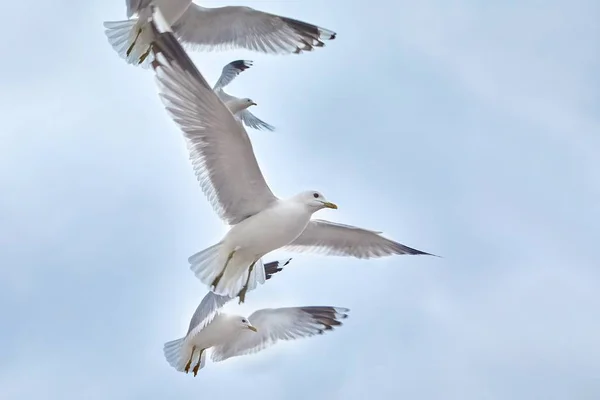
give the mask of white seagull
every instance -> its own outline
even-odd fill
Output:
[[[213,89],[222,101],[231,109],[238,109],[245,104],[249,106],[257,105],[252,99],[246,98],[240,98],[230,95],[222,89],[229,84],[242,72],[252,66],[252,61],[246,60],[235,60],[223,67],[221,76],[216,83]],[[245,126],[259,130],[265,130],[274,131],[274,127],[258,118],[247,109],[249,108],[244,108],[234,114],[238,119],[242,121]]]
[[[230,6],[215,8],[205,8],[196,4],[191,0],[126,0],[127,20],[105,22],[106,34],[112,47],[131,64],[142,64],[150,53],[149,45],[150,41],[147,32],[147,23],[152,13],[151,6],[159,7],[165,19],[173,29],[179,39],[193,48],[201,50],[242,48],[265,53],[278,54],[300,53],[324,46],[324,40],[334,40],[337,33],[317,26],[293,19],[264,12],[242,6]],[[135,14],[138,18],[132,18]]]
[[[305,307],[292,307],[257,310],[247,318],[242,316],[219,313],[205,326],[195,326],[193,317],[185,337],[165,343],[163,351],[167,362],[178,371],[188,373],[191,369],[195,377],[201,368],[205,366],[207,349],[212,349],[211,358],[213,362],[223,361],[232,357],[254,353],[262,350],[274,344],[280,340],[289,340],[321,334],[334,328],[342,325],[341,319],[347,318],[348,309],[344,308],[325,306],[309,306]]]
[[[239,295],[242,302],[249,283],[254,265],[264,255],[283,247],[296,251],[318,252],[329,255],[348,256],[364,259],[401,254],[429,254],[385,238],[378,232],[322,220],[311,220],[312,214],[324,208],[337,209],[321,192],[314,190],[305,191],[285,199],[277,198],[269,188],[259,168],[247,132],[202,76],[170,30],[160,33],[153,20],[151,26],[155,37],[152,47],[157,58],[153,63],[161,97],[168,112],[184,133],[194,170],[203,191],[217,213],[231,228],[221,241],[189,258],[191,269],[199,279],[218,294],[233,297]]]

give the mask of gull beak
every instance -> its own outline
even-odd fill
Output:
[[[253,102],[251,102],[251,105],[256,106],[257,106],[257,103]]]
[[[323,206],[327,208],[334,209],[338,209],[338,206],[336,204],[329,202],[323,202]]]
[[[249,329],[255,332],[257,332],[257,328],[256,328],[253,326],[249,325],[248,328]]]

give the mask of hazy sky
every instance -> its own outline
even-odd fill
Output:
[[[343,327],[324,336],[278,345],[258,354],[209,364],[196,378],[174,371],[163,358],[162,343],[182,336],[205,289],[189,270],[186,257],[216,242],[226,231],[197,185],[180,132],[164,111],[151,72],[128,66],[109,48],[101,22],[125,18],[124,0],[81,2],[59,0],[34,4],[14,1],[4,5],[4,39],[1,44],[0,102],[2,118],[0,157],[0,309],[4,322],[0,331],[0,398],[5,399],[353,399],[600,399],[600,275],[597,248],[600,238],[600,83],[600,4],[596,1],[329,1],[305,0],[291,1],[201,2],[206,5],[242,4],[318,24],[338,32],[337,39],[315,52],[298,56],[270,56],[243,51],[192,54],[194,61],[212,84],[225,63],[238,59],[254,60],[254,66],[239,76],[227,91],[257,101],[254,114],[279,128],[274,133],[250,131],[259,163],[275,194],[289,196],[306,189],[318,189],[341,208],[319,212],[318,217],[378,230],[407,245],[440,255],[442,259],[406,256],[367,261],[296,254],[288,269],[249,296],[244,307],[227,307],[243,314],[262,307],[333,305],[352,309]],[[282,259],[288,254],[274,253],[265,260]]]

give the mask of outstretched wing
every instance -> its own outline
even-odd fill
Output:
[[[221,76],[216,83],[213,89],[214,91],[218,91],[232,82],[239,74],[252,66],[252,61],[244,60],[237,60],[231,62],[223,67]]]
[[[219,216],[232,226],[267,208],[277,199],[268,186],[257,163],[250,140],[245,130],[211,88],[173,35],[170,31],[160,33],[154,18],[152,24],[154,40],[152,46],[156,59],[153,63],[162,100],[169,114],[184,134],[196,176],[204,193]]]
[[[216,362],[225,360],[232,357],[257,352],[274,344],[279,340],[289,340],[313,336],[342,325],[341,319],[347,318],[347,308],[311,306],[309,307],[296,307],[258,310],[248,317],[250,323],[257,328],[257,332],[245,329],[238,332],[237,336],[226,344],[215,347],[212,353],[212,360]]]
[[[432,255],[406,246],[381,236],[379,232],[364,229],[352,226],[316,219],[311,220],[302,234],[284,249],[300,252],[309,252],[340,256],[350,256],[363,259],[383,257],[395,254],[400,255],[404,254],[415,255]]]
[[[310,51],[314,48],[324,46],[323,40],[330,40],[335,39],[336,33],[320,27],[300,21],[256,10],[248,7],[236,6],[231,6],[216,8],[204,8],[193,3],[184,14],[176,23],[173,28],[180,39],[194,47],[205,48],[220,48],[224,49],[241,48],[267,53],[278,54],[300,53],[304,51]]]
[[[245,126],[255,129],[259,130],[263,130],[274,131],[275,127],[265,122],[258,118],[247,109],[240,111],[236,116],[243,122]]]

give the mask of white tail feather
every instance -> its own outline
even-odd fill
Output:
[[[186,357],[182,357],[181,351],[185,338],[181,338],[176,340],[171,341],[164,344],[163,351],[165,357],[168,363],[174,368],[179,371],[184,371],[187,362]],[[187,358],[189,360],[189,353]]]
[[[184,372],[186,366],[192,355],[192,347],[189,345],[185,345],[185,338],[182,338],[165,343],[163,348],[164,356],[169,364],[178,371]],[[192,370],[198,361],[198,357],[199,351],[196,351],[193,356],[190,366],[190,370]],[[207,351],[206,350],[202,352],[199,369],[202,369],[206,363],[206,355]]]
[[[227,258],[229,255],[221,251],[221,246],[222,242],[208,248],[189,257],[190,268],[194,273],[197,278],[210,288],[216,294],[233,298],[237,296],[246,282],[248,274],[248,268],[254,260],[239,252],[235,252],[232,258],[227,262]],[[256,287],[256,281],[263,284],[265,280],[264,265],[257,263],[254,269],[249,283],[249,287],[253,285]],[[211,288],[212,283],[223,270],[227,263],[227,267],[216,288]]]
[[[197,278],[205,284],[210,286],[215,278],[216,278],[222,269],[226,260],[226,255],[220,255],[221,243],[220,242],[189,257],[188,261],[190,264],[190,268]]]
[[[148,68],[153,60],[152,51],[140,65],[139,58],[147,51],[152,40],[151,33],[148,28],[144,28],[144,24],[139,19],[135,18],[134,19],[118,21],[108,21],[104,22],[105,32],[109,43],[121,58],[125,59],[128,64],[139,65],[143,68]],[[136,42],[128,56],[127,51],[135,39]],[[142,28],[142,32],[136,39],[137,31]]]

